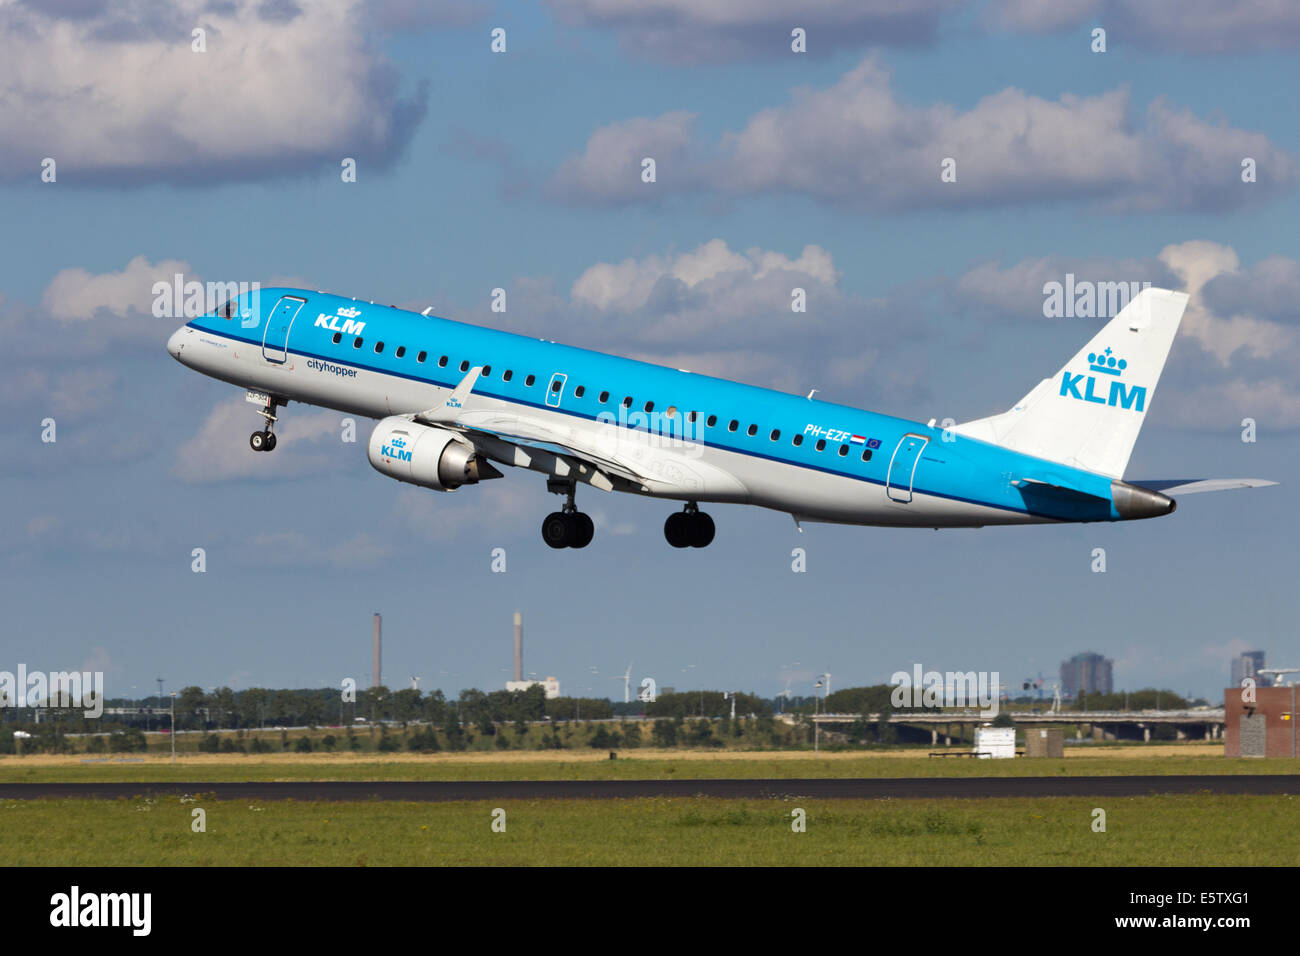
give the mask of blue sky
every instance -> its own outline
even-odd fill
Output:
[[[1116,658],[1116,684],[1219,694],[1231,652],[1263,647],[1274,664],[1296,663],[1293,484],[1300,417],[1300,252],[1294,246],[1300,143],[1294,97],[1300,16],[1263,4],[1019,0],[918,2],[908,23],[881,18],[882,2],[825,3],[811,20],[762,1],[745,7],[643,0],[608,8],[595,0],[488,6],[463,3],[59,5],[33,0],[0,8],[0,197],[6,217],[0,278],[0,428],[6,667],[105,669],[110,694],[146,693],[160,674],[172,685],[316,686],[369,677],[369,615],[384,612],[388,683],[419,674],[424,688],[498,687],[510,665],[512,611],[525,612],[527,670],[559,677],[566,692],[613,694],[625,666],[664,685],[806,690],[827,669],[835,686],[878,682],[918,660],[930,669],[997,669],[1011,685],[1087,648]],[[531,473],[442,496],[386,482],[366,464],[362,445],[341,442],[338,414],[291,405],[275,455],[254,456],[245,443],[256,416],[235,389],[189,373],[161,349],[175,322],[150,315],[151,283],[180,269],[201,280],[292,282],[670,364],[912,417],[966,420],[1004,409],[1076,351],[1101,319],[1045,319],[1042,286],[1066,275],[1184,287],[1193,300],[1128,472],[1130,477],[1253,476],[1283,481],[1282,488],[1186,498],[1173,518],[1120,525],[939,532],[805,526],[773,513],[714,505],[719,537],[707,551],[674,552],[661,538],[670,504],[584,491],[598,537],[587,551],[550,552],[537,530],[555,501]],[[789,287],[809,288],[809,315],[790,316]],[[657,156],[658,183],[640,183],[635,158]],[[508,289],[507,313],[488,311],[491,288]],[[791,27],[808,30],[808,53],[789,51]],[[943,157],[957,158],[957,183],[938,182]],[[358,159],[358,182],[340,182],[341,158]],[[190,51],[193,25],[208,30],[207,53]],[[1257,182],[1241,183],[1239,161],[1256,159]],[[490,52],[492,28],[506,29],[506,53]],[[1095,547],[1107,549],[1107,573],[1089,570]],[[492,549],[506,549],[507,573],[491,573]],[[794,547],[807,549],[807,573],[791,572]],[[1107,28],[1107,52],[1090,51],[1096,26]],[[57,182],[41,182],[43,158],[57,160]],[[40,442],[44,418],[56,419],[57,442]],[[190,572],[195,547],[206,549],[207,571]],[[1257,421],[1258,441],[1241,442],[1245,417]]]

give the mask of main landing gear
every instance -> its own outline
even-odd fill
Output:
[[[549,514],[542,524],[542,536],[547,545],[556,549],[568,547],[577,548],[585,548],[594,538],[594,523],[587,514],[577,511],[574,501],[576,485],[572,482],[558,481],[548,481],[548,491],[566,495],[566,502],[560,511]]]
[[[689,502],[683,511],[671,514],[665,522],[664,535],[669,544],[676,548],[694,547],[701,548],[708,546],[715,537],[715,525],[713,520],[707,513],[699,512],[696,502]]]
[[[269,452],[275,449],[277,442],[273,429],[277,418],[275,414],[276,409],[279,405],[274,398],[270,398],[265,406],[258,412],[264,419],[267,426],[264,430],[252,432],[249,439],[250,447],[256,452]]]

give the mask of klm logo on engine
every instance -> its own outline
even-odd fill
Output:
[[[399,461],[408,462],[412,461],[412,453],[404,447],[407,445],[405,439],[398,437],[393,437],[390,442],[381,445],[381,456]]]
[[[1143,386],[1127,386],[1119,380],[1127,366],[1126,360],[1115,358],[1109,347],[1102,353],[1089,353],[1088,357],[1090,374],[1063,372],[1059,394],[1063,397],[1069,397],[1083,401],[1144,412],[1147,388]]]
[[[353,321],[360,313],[359,309],[348,307],[339,307],[336,316],[321,312],[313,325],[348,335],[361,335],[366,323]]]

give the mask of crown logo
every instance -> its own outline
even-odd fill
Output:
[[[396,437],[392,439],[391,444],[395,447],[400,448],[404,448],[406,444],[404,439]]]
[[[355,308],[347,307],[341,307],[337,310],[337,314],[349,318],[354,318],[360,314],[360,310]]]
[[[1120,377],[1127,366],[1126,360],[1114,358],[1112,351],[1109,347],[1102,353],[1089,353],[1087,357],[1092,371]]]

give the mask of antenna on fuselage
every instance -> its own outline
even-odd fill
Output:
[[[814,395],[819,390],[815,388],[809,392],[807,396],[806,396],[808,400],[812,400]]]
[[[422,316],[428,316],[432,310],[431,306],[425,308],[421,313]]]

